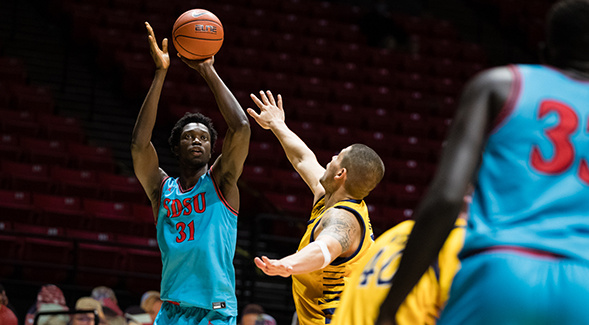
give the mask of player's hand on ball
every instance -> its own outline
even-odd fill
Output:
[[[169,69],[170,61],[168,50],[168,39],[164,38],[162,42],[162,49],[160,49],[157,43],[154,32],[152,28],[148,22],[144,22],[148,33],[148,39],[150,47],[150,52],[153,59],[156,65],[157,69],[161,69],[165,70]]]
[[[177,56],[186,64],[191,68],[198,71],[199,73],[203,74],[205,70],[210,69],[211,69],[214,63],[214,56],[206,59],[200,60],[191,60],[184,57],[178,53]]]
[[[277,276],[287,277],[291,275],[293,268],[289,265],[278,260],[273,259],[269,259],[265,256],[262,256],[262,258],[255,257],[254,261],[257,267],[261,269],[265,274],[272,276],[279,275]]]
[[[251,107],[247,109],[248,114],[264,129],[270,129],[273,123],[278,122],[284,122],[285,118],[285,114],[283,108],[282,96],[279,94],[276,102],[271,92],[269,90],[265,93],[260,90],[260,100],[253,94],[250,95],[255,104],[260,108],[260,114],[256,113]]]

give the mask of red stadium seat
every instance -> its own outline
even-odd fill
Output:
[[[88,199],[83,200],[83,208],[88,215],[92,217],[91,224],[93,229],[98,232],[127,233],[136,234],[142,232],[141,227],[131,218],[131,206],[129,204]]]
[[[396,208],[384,206],[382,210],[382,214],[383,216],[382,220],[384,221],[385,229],[395,226],[401,222],[412,218],[414,212],[413,209]]]
[[[119,175],[101,172],[99,173],[97,178],[99,183],[101,184],[105,191],[105,197],[110,200],[114,200],[124,202],[147,203],[148,199],[143,188],[136,177]]]
[[[66,151],[66,146],[64,142],[57,140],[48,140],[35,138],[21,137],[20,142],[27,160],[32,163],[64,166],[68,165],[70,158]]]
[[[317,57],[321,58],[325,60],[330,60],[336,56],[337,52],[337,48],[334,47],[334,42],[323,38],[315,38],[317,39],[310,38],[306,38],[301,40],[303,45],[305,49],[305,54],[311,57]]]
[[[3,247],[0,250],[0,259],[4,261],[3,263],[0,263],[0,277],[5,278],[9,278],[13,275],[16,268],[14,264],[20,257],[21,250],[22,244],[21,240],[15,236],[0,235],[0,247]]]
[[[323,38],[328,39],[335,39],[339,32],[339,25],[330,20],[322,19],[318,19],[316,20],[312,20],[310,25],[308,27],[308,32],[311,36]]]
[[[38,136],[40,133],[41,128],[39,123],[33,120],[13,119],[3,119],[0,123],[2,127],[3,133],[33,137]]]
[[[151,205],[135,204],[132,207],[132,213],[133,219],[140,222],[144,222],[149,223],[152,227],[154,224],[154,220],[153,209]]]
[[[243,16],[243,24],[248,28],[258,29],[265,30],[272,30],[274,23],[273,14],[262,9],[257,9],[253,10],[243,10],[242,14]],[[265,7],[258,7],[254,5],[253,8],[259,8],[272,9]],[[261,2],[265,0],[254,0]],[[272,0],[268,2],[273,2]]]
[[[9,134],[0,134],[0,156],[4,159],[14,161],[20,161],[22,154],[22,150],[18,144],[19,140],[18,136]]]
[[[327,143],[327,147],[334,150],[340,150],[351,145],[355,143],[355,136],[354,130],[346,127],[334,127],[326,126],[321,129],[324,134],[326,138]]]
[[[299,15],[304,17],[308,17],[310,15],[311,11],[311,6],[308,5],[308,3],[301,0],[285,0],[287,1],[282,1],[280,2],[282,9],[283,12],[285,12]]]
[[[415,208],[419,202],[421,198],[422,194],[421,189],[415,185],[411,184],[407,184],[387,183],[385,186],[387,192],[389,192],[390,197],[397,207],[410,208]]]
[[[365,101],[367,105],[375,107],[382,107],[386,109],[392,109],[396,107],[397,103],[395,95],[390,88],[382,86],[378,87],[372,86],[365,86],[362,91],[365,95]]]
[[[64,229],[60,227],[45,226],[29,224],[21,223],[13,223],[13,227],[14,231],[26,234],[31,234],[47,236],[64,236]]]
[[[393,110],[389,110],[384,108],[379,108],[375,109],[367,109],[363,111],[369,131],[370,130],[382,132],[396,132],[398,122],[395,115]]]
[[[323,81],[319,79],[314,77],[308,78],[304,78],[298,79],[298,88],[302,98],[314,100],[323,101],[329,99],[330,90],[327,86]]]
[[[49,177],[48,167],[46,165],[21,163],[6,161],[0,161],[0,171],[4,177],[8,178],[8,187],[14,190],[48,193],[52,190],[52,185],[51,180]]]
[[[329,104],[325,106],[331,113],[331,119],[334,125],[347,127],[352,128],[362,128],[364,120],[360,117],[363,115],[363,108],[359,108],[348,104]]]
[[[101,285],[111,287],[115,287],[119,281],[119,276],[112,271],[123,270],[123,264],[124,256],[121,251],[120,247],[114,246],[101,245],[84,243],[79,243],[77,249],[77,261],[76,259],[77,271],[75,277],[75,283],[79,285],[95,287]]]
[[[300,61],[301,67],[301,73],[306,76],[318,78],[328,79],[332,77],[333,71],[332,67],[321,57],[314,57],[312,58],[304,59]]]
[[[57,166],[51,169],[51,177],[56,187],[55,192],[60,195],[67,196],[76,196],[84,198],[93,198],[98,199],[101,195],[101,187],[97,184],[96,177],[96,173],[91,171],[74,169],[68,169]]]
[[[39,217],[38,225],[68,228],[83,228],[85,224],[85,215],[82,209],[80,199],[73,197],[67,197],[38,194],[33,194],[33,205]]]
[[[128,245],[139,246],[142,248],[150,247],[157,248],[158,246],[157,239],[153,238],[127,235],[119,235],[121,234],[117,235],[117,242],[123,244]]]
[[[364,97],[361,91],[357,85],[351,82],[335,82],[330,84],[334,97],[338,103],[350,105],[362,105]],[[357,121],[361,121],[361,119],[356,119]]]
[[[11,89],[16,97],[16,106],[19,110],[43,113],[53,113],[55,105],[55,103],[49,89],[43,87],[21,86],[13,86]]]
[[[240,178],[241,181],[248,185],[249,188],[261,190],[274,189],[276,184],[276,180],[271,177],[268,169],[270,166],[266,167],[262,166],[251,166],[245,165],[242,174]]]
[[[272,169],[270,172],[272,179],[276,180],[279,185],[279,188],[282,192],[290,194],[300,194],[304,195],[306,194],[310,194],[309,189],[307,185],[296,171],[292,170]]]
[[[284,103],[285,107],[290,111],[296,112],[296,116],[297,120],[304,122],[309,122],[313,123],[320,124],[326,123],[329,115],[329,111],[322,109],[322,105],[319,101],[308,99],[292,99]],[[289,110],[288,107],[292,107]]]
[[[161,255],[159,251],[151,250],[128,249],[126,252],[126,271],[132,273],[127,277],[126,284],[127,290],[137,294],[141,294],[148,290],[157,290],[160,288],[162,264],[161,259]]]
[[[288,124],[290,129],[306,143],[311,149],[320,148],[324,145],[324,139],[323,135],[319,129],[321,124],[308,122],[303,122],[293,121]]]
[[[312,207],[312,195],[304,195],[282,194],[270,192],[263,193],[269,202],[275,206],[280,211],[292,215],[296,217],[306,218],[311,211]]]
[[[70,142],[68,145],[68,152],[72,157],[75,166],[80,169],[95,170],[97,171],[114,172],[115,168],[114,162],[112,158],[112,154],[110,149],[105,147],[96,147]]]
[[[106,242],[115,242],[115,237],[113,234],[109,233],[97,232],[84,230],[74,229],[65,229],[65,236],[72,239],[89,241]]]
[[[301,42],[302,42],[301,37],[298,37],[292,34],[284,34],[277,37],[272,40],[272,47],[275,51],[280,52],[288,53],[292,55],[297,55],[302,53],[302,49]]]
[[[374,132],[368,131],[357,131],[358,138],[361,142],[365,144],[374,150],[382,157],[388,157],[392,155],[397,151],[398,143],[398,137],[391,134],[392,133],[378,131]]]
[[[44,283],[61,283],[65,281],[68,276],[69,271],[73,269],[73,243],[67,241],[33,238],[24,238],[22,260],[32,263],[22,267],[22,275],[24,279],[31,281],[36,281]]]
[[[9,81],[13,83],[19,83],[24,84],[27,79],[27,75],[25,65],[22,59],[11,57],[0,57],[0,81]]]
[[[0,221],[6,222],[10,221],[32,223],[33,221],[33,209],[31,205],[31,195],[29,192],[0,190]]]
[[[331,64],[335,74],[335,78],[338,80],[351,82],[358,83],[362,83],[365,78],[364,73],[364,69],[360,66],[352,62],[340,63],[335,63]]]
[[[281,148],[274,144],[266,142],[251,142],[248,156],[246,165],[251,164],[255,165],[268,166],[277,166],[286,158]]]

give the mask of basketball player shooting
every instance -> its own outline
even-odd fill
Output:
[[[461,204],[462,196],[475,171],[477,178],[464,247],[460,255],[462,265],[454,280],[448,303],[437,324],[589,324],[587,305],[589,298],[589,207],[589,138],[587,134],[589,113],[589,0],[566,0],[555,3],[547,18],[547,46],[543,59],[549,65],[516,65],[491,69],[476,76],[465,88],[438,172],[418,211],[415,224],[387,298],[381,306],[378,324],[392,324],[400,304],[433,260],[453,226]]]
[[[204,78],[215,97],[219,108],[228,126],[223,143],[222,154],[209,166],[217,135],[210,119],[200,114],[187,114],[178,121],[172,130],[169,142],[172,152],[178,161],[180,172],[179,178],[171,178],[159,166],[157,153],[150,139],[155,123],[159,98],[170,62],[167,39],[163,40],[161,50],[157,45],[154,33],[150,25],[146,23],[151,54],[156,66],[155,77],[139,113],[133,133],[131,150],[135,172],[152,204],[163,265],[162,271],[161,298],[164,302],[154,324],[236,324],[237,308],[233,259],[235,252],[239,203],[238,179],[248,152],[250,133],[248,118],[239,104],[213,68],[214,57],[205,60],[193,61],[182,58],[183,62],[196,71]]]
[[[373,236],[366,205],[363,200],[380,181],[384,174],[384,164],[376,152],[363,144],[354,144],[344,149],[324,168],[319,164],[315,155],[298,136],[286,126],[281,94],[276,101],[270,91],[266,92],[260,91],[260,100],[253,93],[251,97],[260,110],[259,114],[249,107],[248,112],[262,128],[271,130],[279,140],[290,162],[314,194],[314,203],[306,232],[300,243],[298,252],[279,260],[269,259],[264,256],[255,258],[256,265],[266,274],[287,277],[293,275],[293,295],[299,321],[303,325],[328,323],[339,303],[339,298],[344,289],[346,279],[349,275],[351,266],[366,252],[373,242]]]

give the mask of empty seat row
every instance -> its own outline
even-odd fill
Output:
[[[75,284],[88,286],[105,285],[115,288],[119,282],[125,281],[128,289],[134,292],[141,291],[146,284],[153,290],[159,288],[157,284],[160,280],[161,268],[161,259],[159,251],[152,249],[143,249],[123,248],[119,246],[94,244],[90,243],[78,243],[74,241],[62,238],[38,237],[28,237],[0,233],[0,242],[3,248],[0,255],[4,262],[0,268],[3,277],[9,277],[15,275],[17,268],[19,271],[17,275],[27,280],[40,281],[47,283],[62,283],[73,276]],[[136,285],[142,282],[141,289],[137,290]]]

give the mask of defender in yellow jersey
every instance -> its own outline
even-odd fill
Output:
[[[255,259],[256,265],[268,275],[293,276],[293,295],[300,325],[329,324],[333,314],[339,303],[340,295],[344,290],[351,267],[369,248],[373,242],[372,230],[366,206],[363,200],[380,181],[384,175],[384,165],[377,153],[363,144],[354,144],[344,149],[324,168],[319,164],[315,155],[298,136],[287,127],[284,121],[284,112],[280,94],[277,103],[269,91],[265,93],[260,91],[261,100],[252,94],[252,98],[260,110],[259,114],[250,108],[248,112],[262,128],[272,130],[281,143],[290,162],[313,192],[314,204],[307,230],[300,243],[297,253],[278,260],[271,260],[264,256]]]
[[[361,260],[355,265],[345,293],[342,297],[339,307],[333,318],[332,325],[373,325],[377,319],[380,307],[389,291],[392,278],[396,271],[408,238],[414,224],[414,220],[407,220],[390,229],[380,236]],[[465,217],[466,213],[462,212],[463,217],[457,220],[455,226],[440,252],[436,261],[431,265],[401,306],[396,316],[396,321],[398,325],[424,324],[429,325],[435,324],[447,300],[453,277],[458,270],[460,264],[457,256],[463,246],[466,222]]]

